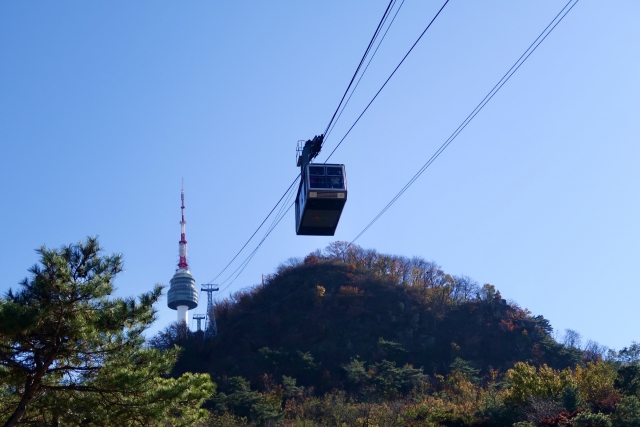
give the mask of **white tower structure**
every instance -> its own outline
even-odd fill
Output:
[[[188,315],[188,310],[196,308],[198,304],[198,293],[195,287],[195,280],[190,272],[187,260],[187,243],[185,235],[185,230],[186,222],[184,218],[184,186],[182,186],[181,197],[181,239],[179,242],[179,260],[178,267],[173,277],[170,282],[170,288],[167,294],[168,307],[177,311],[177,321],[187,323]]]

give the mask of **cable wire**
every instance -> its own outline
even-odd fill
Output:
[[[281,208],[280,212],[274,218],[271,225],[268,228],[265,234],[258,244],[253,250],[240,264],[227,278],[220,283],[220,285],[224,285],[228,281],[236,274],[236,278],[237,278],[244,269],[248,263],[253,257],[264,241],[275,227],[280,221],[284,215]],[[288,203],[293,192],[290,192],[285,203],[281,205],[284,206]],[[229,286],[228,284],[223,290],[228,288]],[[235,274],[240,270],[240,273]],[[284,213],[288,212],[288,208],[286,212]],[[234,279],[231,283],[233,283]]]
[[[267,220],[285,197],[300,177],[300,173],[290,185],[285,192],[271,210],[258,227],[251,236],[245,243],[241,248],[223,269],[209,282],[206,284],[211,284],[228,268],[244,249],[262,227]]]
[[[366,50],[361,59],[359,64],[350,81],[348,86],[344,93],[338,106],[332,116],[323,134],[326,134],[335,118],[346,96],[358,73],[378,35],[383,24],[385,20],[386,20],[393,3],[397,0],[390,0],[390,1],[368,45]]]
[[[573,8],[577,4],[579,0],[570,0],[550,23],[534,41],[507,72],[451,135],[398,193],[354,239],[347,246],[347,248],[366,232],[404,193],[439,156],[495,95],[546,38]],[[574,3],[569,7],[572,2]]]
[[[295,192],[294,191],[290,191],[284,203],[281,204],[281,207],[278,213],[274,218],[263,238],[256,247],[249,255],[228,278],[223,281],[221,285],[225,283],[238,272],[236,276],[228,286],[227,284],[227,288],[234,282],[246,267],[262,244],[271,232],[278,224],[288,210],[283,212],[284,206],[286,206]]]
[[[223,290],[223,291],[229,288],[236,280],[242,273],[251,261],[266,239],[279,223],[286,213],[287,213],[291,206],[280,216],[274,218],[274,221],[265,234],[263,238],[254,249],[243,261],[230,276],[221,283],[222,286],[233,277],[233,278],[227,285]]]
[[[405,55],[371,100],[356,120],[326,159],[324,163],[326,163],[331,157],[358,122],[381,92],[400,67],[434,22],[440,14],[444,8],[449,2],[451,0],[446,0],[443,5],[436,14]]]
[[[362,73],[360,75],[354,87],[346,101],[337,117],[333,122],[333,124],[329,130],[325,134],[323,142],[325,144],[327,140],[332,131],[335,127],[351,98],[355,92],[359,84],[376,54],[398,14],[403,5],[405,0],[402,0],[401,4],[396,11],[391,21],[387,27],[381,39],[373,53],[370,57],[368,62]]]
[[[258,244],[248,256],[240,264],[220,285],[224,284],[228,281],[235,275],[235,277],[223,290],[225,290],[235,281],[244,270],[255,254],[259,249],[263,243],[279,223],[289,210],[293,204],[293,203],[285,210],[282,209],[289,204],[289,202],[296,193],[294,185],[290,187],[285,195],[286,196],[285,201],[281,204],[281,208],[275,216],[271,224],[268,228],[265,234]]]
[[[238,268],[242,267],[241,269],[232,281],[224,288],[220,291],[223,292],[231,286],[244,270],[252,259],[263,243],[269,235],[286,215],[291,208],[295,203],[291,203],[287,209],[275,223],[272,228],[269,229],[263,238],[257,246],[252,252]],[[238,271],[238,269],[235,270]]]

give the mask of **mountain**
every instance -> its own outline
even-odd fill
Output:
[[[278,267],[276,273],[267,277],[263,284],[238,292],[216,304],[215,309],[219,332],[217,337],[205,340],[201,333],[189,333],[174,325],[155,337],[152,344],[160,348],[179,344],[184,350],[174,369],[175,376],[185,372],[208,372],[223,390],[229,378],[241,375],[254,383],[270,378],[290,377],[320,393],[336,389],[350,389],[357,385],[358,372],[372,371],[405,379],[399,382],[398,392],[411,387],[410,375],[425,374],[432,376],[447,374],[455,363],[462,364],[482,376],[493,370],[505,371],[521,360],[539,366],[545,364],[557,369],[574,366],[583,359],[583,352],[557,343],[550,336],[552,329],[547,320],[503,299],[499,291],[489,284],[479,285],[469,278],[447,274],[436,264],[423,259],[381,254],[342,242],[335,242],[322,251],[317,251],[300,260],[292,259]]]

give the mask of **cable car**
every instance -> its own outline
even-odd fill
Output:
[[[295,204],[296,210],[296,235],[311,235],[334,236],[343,208],[347,199],[347,188],[344,164],[318,164],[308,163],[302,170],[302,175]]]
[[[324,135],[319,135],[301,145],[303,141],[299,141],[297,149],[297,164],[301,169],[301,178],[295,203],[296,235],[311,235],[330,236],[334,235],[343,209],[347,199],[347,188],[344,164],[332,164],[310,163],[319,153],[324,140]]]

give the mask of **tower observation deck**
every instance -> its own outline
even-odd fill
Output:
[[[198,304],[198,293],[195,287],[195,280],[190,271],[187,260],[187,243],[185,235],[185,230],[186,222],[184,218],[184,186],[181,192],[181,199],[182,203],[181,208],[182,215],[181,220],[181,239],[179,242],[179,254],[180,256],[178,266],[174,275],[170,281],[170,288],[167,294],[167,304],[170,309],[177,310],[177,321],[187,323],[187,311],[196,308]]]

